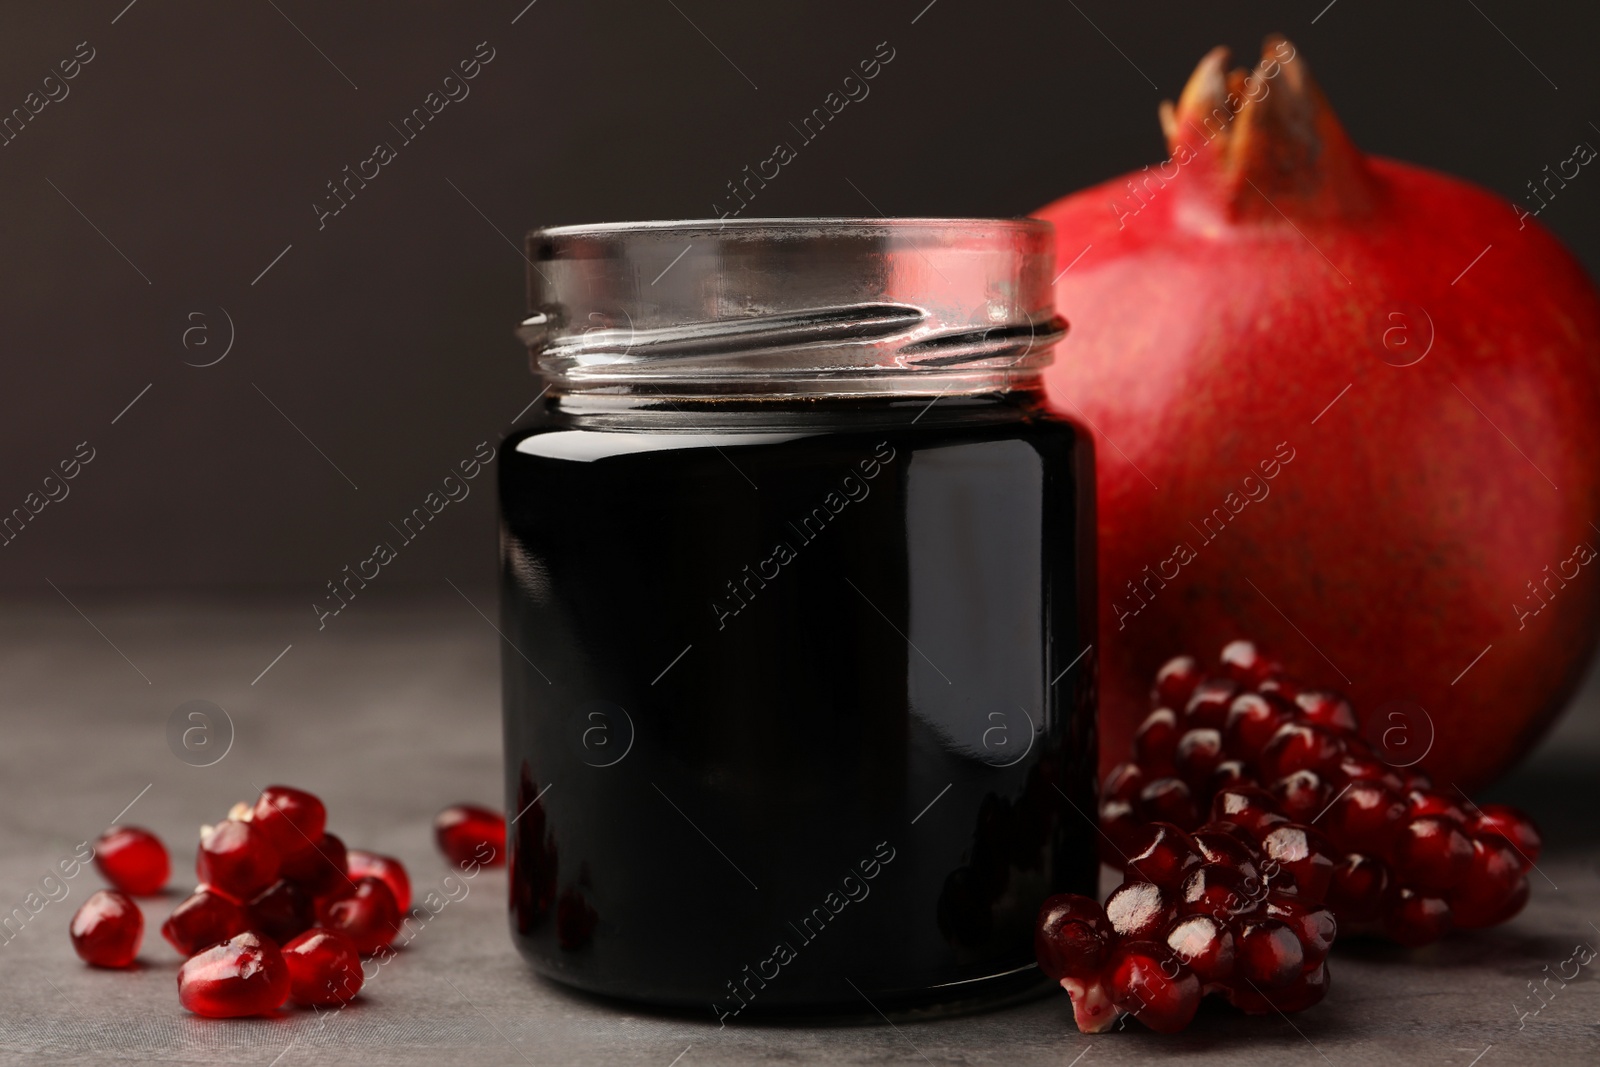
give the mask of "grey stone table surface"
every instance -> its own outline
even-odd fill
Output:
[[[984,1013],[927,1020],[717,1026],[708,1019],[640,1010],[574,994],[531,974],[506,936],[504,871],[483,871],[371,981],[360,1000],[333,1016],[293,1010],[271,1019],[213,1022],[182,1012],[174,994],[178,960],[156,931],[177,895],[149,906],[142,966],[132,974],[92,971],[75,958],[65,932],[74,909],[101,883],[91,869],[45,893],[40,880],[133,803],[124,820],[150,827],[173,843],[180,882],[197,826],[272,779],[306,786],[327,799],[331,827],[348,842],[403,858],[421,894],[449,873],[430,843],[430,817],[451,800],[499,801],[498,635],[461,596],[444,601],[371,603],[317,632],[306,609],[265,602],[140,603],[78,595],[68,602],[11,602],[0,612],[0,913],[14,917],[0,944],[0,1063],[424,1064],[636,1064],[648,1067],[826,1062],[860,1064],[1105,1064],[1167,1059],[1223,1064],[1475,1064],[1600,1062],[1600,960],[1563,983],[1576,944],[1600,945],[1600,827],[1595,800],[1600,767],[1600,687],[1592,677],[1559,730],[1492,797],[1526,805],[1544,824],[1549,845],[1526,912],[1510,925],[1412,953],[1370,946],[1337,946],[1326,1002],[1298,1016],[1250,1018],[1208,1007],[1185,1034],[1163,1038],[1134,1026],[1095,1037],[1076,1033],[1064,994]],[[174,708],[196,698],[221,704],[236,726],[231,751],[213,767],[192,768],[169,751],[166,726]]]

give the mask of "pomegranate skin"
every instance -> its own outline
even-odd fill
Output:
[[[1067,197],[1035,213],[1058,228],[1057,306],[1074,325],[1046,376],[1051,406],[1095,429],[1098,483],[1102,769],[1127,750],[1150,705],[1149,679],[1172,653],[1248,634],[1262,636],[1294,676],[1320,679],[1349,693],[1381,734],[1396,699],[1419,704],[1402,764],[1424,753],[1434,778],[1470,791],[1503,773],[1539,738],[1572,693],[1600,635],[1593,517],[1600,512],[1600,299],[1578,262],[1526,212],[1485,190],[1430,170],[1361,154],[1348,139],[1291,44],[1274,37],[1257,72],[1226,74],[1226,52],[1207,55],[1175,108],[1164,112],[1170,160]],[[1246,101],[1228,122],[1225,99],[1230,90]]]

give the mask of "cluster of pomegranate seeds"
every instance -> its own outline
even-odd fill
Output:
[[[449,806],[436,816],[434,825],[436,842],[441,852],[453,863],[459,866],[474,862],[484,866],[497,866],[504,863],[506,832],[506,819],[500,812],[469,804]]]
[[[1061,894],[1044,903],[1035,933],[1039,966],[1070,992],[1079,1029],[1098,1033],[1128,1013],[1152,1029],[1167,1032],[1186,1027],[1204,994],[1217,993],[1247,1013],[1300,1011],[1320,1001],[1328,988],[1326,957],[1337,931],[1382,935],[1407,947],[1430,943],[1455,928],[1477,928],[1507,921],[1523,907],[1542,842],[1528,816],[1506,806],[1459,804],[1434,790],[1426,774],[1385,764],[1362,739],[1352,705],[1337,693],[1302,688],[1245,640],[1224,647],[1218,671],[1208,675],[1192,656],[1167,662],[1155,676],[1151,712],[1135,734],[1134,759],[1112,769],[1101,790],[1102,859],[1126,878],[1102,905],[1086,897]]]
[[[326,829],[326,808],[313,794],[286,786],[269,786],[253,805],[237,804],[220,823],[202,828],[196,858],[197,887],[162,924],[161,934],[187,961],[178,973],[179,1002],[198,1015],[221,1018],[274,1012],[290,999],[301,1005],[343,1005],[362,987],[361,955],[383,951],[399,933],[401,917],[411,906],[411,887],[404,866],[392,857],[350,849]],[[153,893],[165,885],[171,869],[167,851],[155,835],[131,826],[110,829],[97,842],[96,865],[120,891],[97,891],[74,916],[70,933],[76,951],[91,965],[127,967],[137,954],[143,931],[143,915],[126,893]]]

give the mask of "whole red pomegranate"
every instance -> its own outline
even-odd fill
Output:
[[[1057,304],[1074,325],[1047,379],[1052,405],[1092,426],[1098,446],[1103,754],[1109,767],[1149,708],[1149,677],[1174,650],[1212,646],[1240,634],[1264,635],[1294,673],[1348,689],[1376,732],[1389,729],[1393,701],[1412,701],[1428,714],[1402,716],[1390,747],[1422,757],[1445,791],[1484,784],[1528,750],[1571,694],[1594,647],[1600,617],[1600,415],[1600,302],[1579,264],[1524,211],[1475,186],[1425,169],[1363,155],[1349,139],[1291,44],[1271,37],[1256,70],[1227,72],[1224,49],[1205,56],[1176,104],[1160,109],[1170,159],[1063,199],[1037,213],[1059,229]],[[1596,153],[1580,144],[1569,159],[1529,175],[1547,197]]]

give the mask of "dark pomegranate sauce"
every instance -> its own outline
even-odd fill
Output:
[[[513,939],[541,973],[589,991],[705,1011],[725,1024],[782,1011],[864,1012],[1003,998],[1038,983],[1032,932],[1041,902],[1054,892],[1094,893],[1093,471],[1088,437],[1043,410],[1036,375],[1064,326],[1049,310],[1049,230],[1034,221],[794,221],[569,228],[531,236],[533,315],[523,331],[551,388],[532,425],[501,448],[503,664]]]

